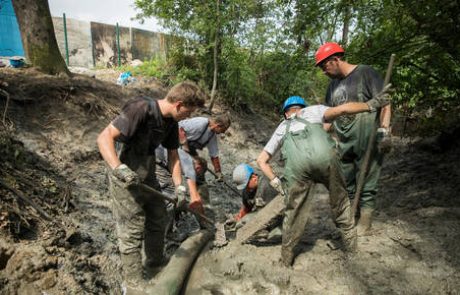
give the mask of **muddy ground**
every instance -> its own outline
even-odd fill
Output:
[[[163,96],[165,89],[153,80],[141,79],[134,85],[124,88],[114,85],[116,73],[103,73],[102,80],[80,75],[70,79],[43,75],[31,69],[22,70],[0,69],[0,88],[11,94],[5,116],[1,118],[0,163],[0,294],[120,294],[120,265],[104,172],[105,166],[97,151],[95,140],[97,135],[117,112],[123,102],[137,95]],[[280,265],[280,247],[279,243],[255,246],[230,244],[222,249],[208,248],[198,260],[192,273],[185,294],[455,294],[460,291],[460,229],[460,198],[458,191],[460,184],[460,146],[457,141],[446,149],[439,146],[436,141],[410,142],[406,139],[397,139],[395,149],[387,158],[382,172],[378,211],[372,236],[359,237],[359,252],[352,257],[330,247],[336,237],[327,202],[327,191],[319,187],[310,221],[300,246],[300,253],[292,269]],[[237,112],[218,106],[217,111],[230,113],[235,123],[220,141],[224,173],[229,181],[232,168],[243,161],[255,165],[254,161],[276,124],[266,116],[246,110]],[[241,202],[235,195],[208,175],[211,191],[211,202],[218,219],[224,219],[225,213],[236,213]],[[4,114],[7,98],[0,94],[0,114]],[[179,244],[168,242],[168,254]]]

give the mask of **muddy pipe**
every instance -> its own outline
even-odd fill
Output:
[[[204,247],[211,239],[213,235],[210,231],[202,230],[184,241],[171,258],[168,264],[150,283],[151,285],[145,289],[145,294],[162,294],[173,295],[180,294],[185,281],[192,269],[194,263]]]

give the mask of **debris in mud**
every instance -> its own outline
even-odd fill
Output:
[[[0,153],[2,156],[0,175],[0,191],[3,197],[0,206],[0,228],[7,229],[13,237],[19,238],[27,234],[36,233],[39,231],[39,226],[45,221],[50,221],[56,215],[62,214],[61,205],[67,206],[63,201],[70,201],[67,196],[69,193],[66,189],[68,185],[65,180],[59,178],[55,172],[33,154],[25,150],[22,144],[18,141],[13,139],[11,135],[5,131],[0,134]]]

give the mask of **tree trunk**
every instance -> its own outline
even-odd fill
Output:
[[[213,79],[213,83],[212,87],[210,100],[211,100],[209,107],[209,111],[212,112],[212,109],[214,105],[216,96],[217,81],[218,67],[218,48],[219,42],[220,20],[220,0],[216,0],[216,9],[217,9],[216,13],[217,17],[216,28],[214,45],[213,58],[214,68]]]
[[[13,0],[12,2],[18,21],[19,26],[21,33],[22,41],[26,57],[31,64],[47,74],[54,74],[64,73],[70,77],[70,73],[58,48],[51,16],[47,0]]]
[[[344,48],[347,46],[348,40],[349,31],[349,27],[351,16],[351,4],[349,3],[344,4],[346,5],[344,9],[344,16],[343,25],[342,38],[341,43]]]
[[[326,42],[331,42],[333,38],[336,26],[337,21],[339,14],[337,11],[334,16],[332,24],[329,26],[328,31]]]

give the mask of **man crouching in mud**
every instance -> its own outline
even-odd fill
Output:
[[[182,184],[181,170],[177,151],[179,147],[178,130],[178,121],[188,117],[195,109],[204,105],[204,94],[196,84],[189,82],[183,82],[173,86],[163,99],[155,100],[147,97],[137,98],[126,103],[121,112],[98,136],[97,143],[101,154],[109,167],[109,189],[113,204],[113,212],[116,223],[116,228],[122,264],[125,290],[137,290],[144,285],[141,249],[143,242],[146,261],[145,269],[154,268],[162,264],[164,259],[163,255],[166,211],[164,201],[156,198],[139,189],[137,184],[142,183],[159,190],[159,185],[155,175],[155,150],[161,143],[168,151],[170,169],[175,187],[175,195],[179,204],[186,198],[186,189]]]

